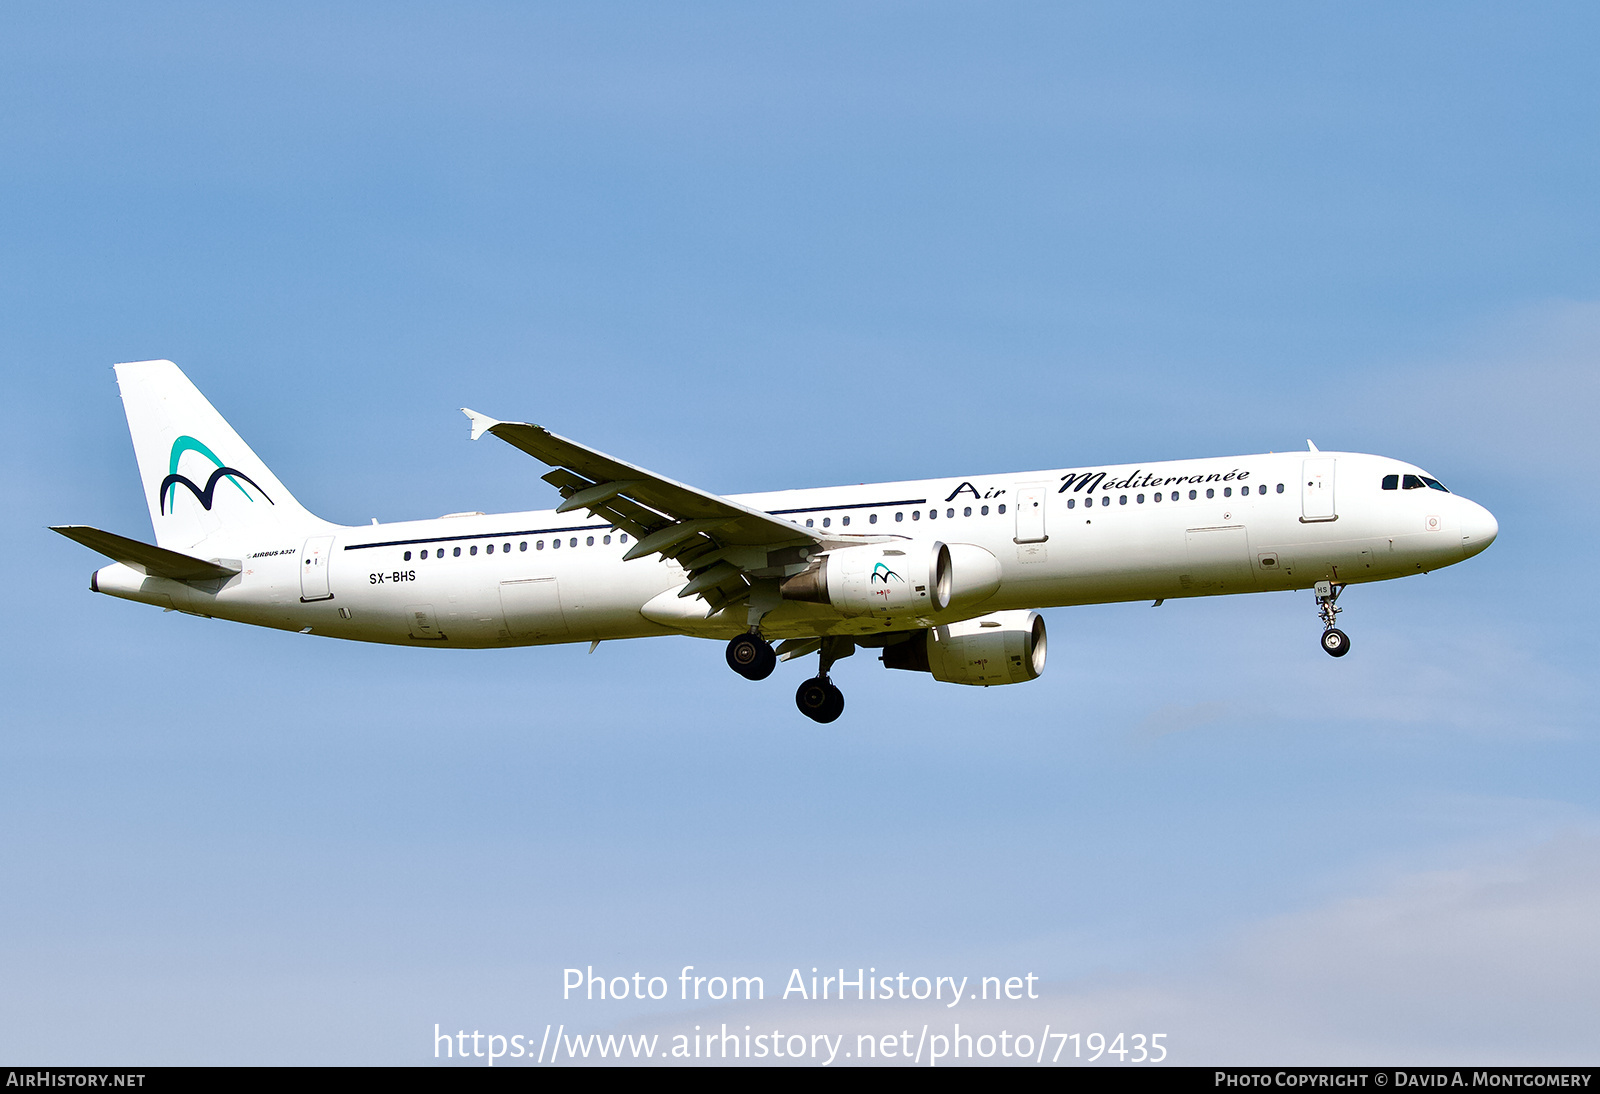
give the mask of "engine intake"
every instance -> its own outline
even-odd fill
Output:
[[[1000,612],[966,621],[919,631],[906,641],[885,648],[881,660],[887,668],[929,672],[939,681],[978,686],[992,686],[1036,680],[1043,672],[1047,651],[1046,627],[1042,616],[1032,609]]]

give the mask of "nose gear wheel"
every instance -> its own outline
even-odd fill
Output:
[[[1348,653],[1350,648],[1350,641],[1348,637],[1342,630],[1335,628],[1330,628],[1324,631],[1321,641],[1322,648],[1330,655],[1336,657],[1341,657]]]

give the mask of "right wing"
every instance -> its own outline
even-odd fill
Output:
[[[472,424],[473,440],[489,432],[556,469],[542,477],[558,489],[564,500],[556,512],[585,510],[630,533],[636,540],[623,558],[634,559],[653,554],[677,560],[690,574],[680,596],[701,596],[713,611],[750,595],[749,573],[796,563],[823,549],[823,540],[813,530],[720,496],[696,489],[620,460],[529,423],[502,422],[463,407]]]

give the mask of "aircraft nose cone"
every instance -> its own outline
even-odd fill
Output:
[[[1464,555],[1470,557],[1486,549],[1495,539],[1498,533],[1498,523],[1493,515],[1484,507],[1469,501],[1460,522]]]

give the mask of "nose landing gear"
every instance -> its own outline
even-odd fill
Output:
[[[757,633],[748,633],[737,636],[729,642],[726,652],[727,663],[734,671],[749,680],[761,680],[771,675],[776,665],[776,655],[770,644]]]
[[[1324,623],[1324,630],[1321,640],[1322,648],[1332,657],[1342,657],[1348,653],[1350,648],[1350,638],[1334,625],[1338,614],[1343,610],[1335,604],[1346,585],[1323,581],[1317,583],[1315,587],[1316,599],[1319,613]]]

